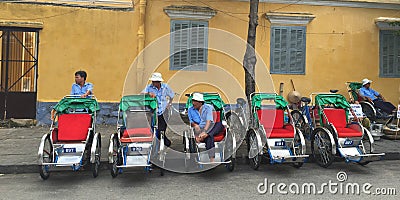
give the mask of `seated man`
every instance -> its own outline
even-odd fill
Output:
[[[368,100],[368,101],[373,103],[375,107],[379,108],[383,111],[388,114],[393,114],[391,113],[395,112],[396,107],[391,103],[386,101],[384,97],[381,94],[374,90],[370,88],[372,81],[365,78],[365,79],[362,80],[362,84],[363,86],[359,91],[360,95]]]
[[[189,108],[188,113],[189,120],[191,125],[194,129],[196,138],[196,142],[205,142],[206,146],[206,150],[208,150],[208,154],[211,162],[214,162],[215,152],[214,135],[218,134],[223,128],[223,126],[221,122],[214,123],[212,114],[213,110],[212,106],[205,103],[203,97],[202,93],[194,93],[193,95],[192,102],[193,106]]]

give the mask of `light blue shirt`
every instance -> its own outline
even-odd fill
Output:
[[[376,91],[370,88],[368,89],[364,87],[360,88],[359,92],[361,96],[367,97],[373,100],[377,99],[377,98],[379,95],[380,94]]]
[[[169,84],[161,83],[161,88],[159,89],[151,84],[150,84],[141,92],[144,93],[150,93],[150,92],[155,94],[157,98],[158,104],[158,109],[157,114],[159,115],[163,114],[167,106],[167,96],[171,99],[173,99],[175,94],[172,90],[168,85]]]
[[[82,88],[80,85],[79,85],[75,83],[72,86],[71,93],[69,94],[74,95],[82,95],[86,93],[88,91],[92,92],[89,94],[93,94],[93,84],[92,84],[88,82],[86,82],[83,86]]]
[[[188,112],[188,116],[191,124],[192,123],[194,122],[194,123],[198,124],[201,129],[202,129],[205,127],[207,120],[211,120],[209,121],[213,122],[213,116],[212,111],[213,113],[213,108],[211,105],[204,103],[200,114],[198,110],[196,110],[193,106],[189,108]]]

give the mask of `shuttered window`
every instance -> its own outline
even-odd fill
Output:
[[[271,41],[270,68],[270,73],[275,74],[305,74],[305,64],[306,42],[306,27],[292,26],[272,26],[271,29]]]
[[[400,36],[398,32],[396,31],[385,30],[381,30],[380,33],[380,77],[393,77],[397,78],[400,77]]]
[[[175,20],[171,22],[171,49],[170,66],[170,70],[183,70],[202,71],[206,71],[207,67],[208,29],[208,22],[198,21],[193,21]]]

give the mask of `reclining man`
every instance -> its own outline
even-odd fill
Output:
[[[193,106],[189,108],[188,113],[189,120],[191,125],[194,129],[196,138],[196,142],[205,142],[208,153],[210,160],[210,162],[214,162],[215,155],[215,151],[214,136],[223,130],[223,126],[221,122],[214,123],[213,118],[213,106],[209,105],[204,102],[203,94],[199,93],[193,93],[192,102]]]
[[[391,114],[396,111],[396,107],[391,103],[386,101],[384,97],[379,93],[371,88],[370,87],[372,81],[366,78],[362,80],[362,84],[363,86],[359,91],[360,95],[368,100],[368,101],[373,103],[375,107],[379,108],[386,113],[390,115]]]

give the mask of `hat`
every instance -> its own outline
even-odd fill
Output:
[[[372,82],[372,81],[366,78],[362,80],[362,84],[364,87],[364,85]]]
[[[192,101],[193,100],[203,102],[204,102],[203,94],[199,93],[193,93]]]
[[[163,79],[161,73],[155,72],[154,74],[153,72],[149,80],[152,81],[163,81]]]

